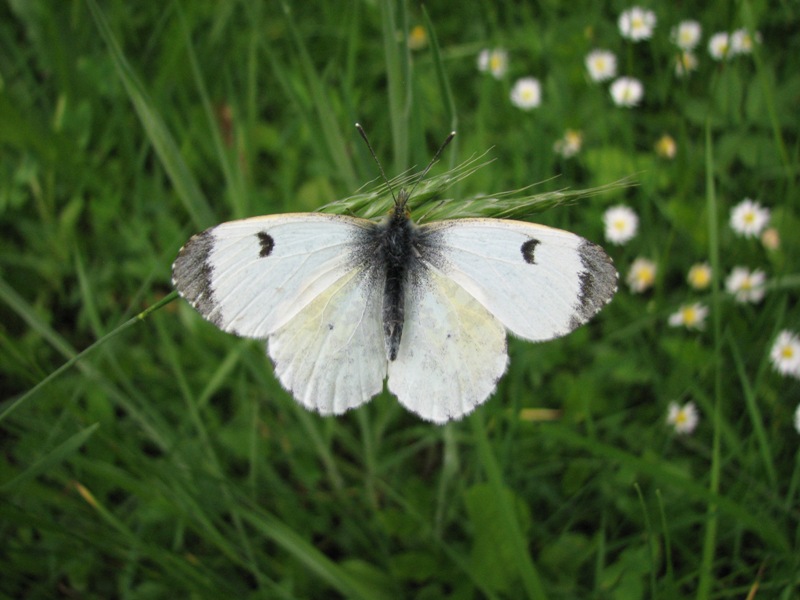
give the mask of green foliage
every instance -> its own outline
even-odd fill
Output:
[[[648,3],[659,18],[653,38],[636,44],[621,38],[615,22],[625,3],[552,2],[437,3],[371,2],[40,2],[10,0],[0,8],[0,359],[4,400],[0,408],[0,526],[4,543],[0,595],[10,597],[165,598],[570,598],[796,597],[800,586],[800,437],[792,425],[800,383],[773,370],[768,353],[778,330],[800,330],[797,99],[800,92],[800,10],[791,2]],[[595,321],[564,339],[538,345],[509,340],[510,367],[492,400],[464,420],[438,428],[405,413],[388,393],[337,420],[305,412],[276,382],[261,344],[235,339],[205,322],[170,290],[170,264],[189,235],[218,222],[258,214],[319,210],[379,218],[391,204],[372,159],[352,126],[362,122],[395,187],[411,184],[450,130],[459,134],[412,198],[412,216],[421,221],[462,216],[531,217],[602,243],[604,208],[624,202],[639,214],[639,235],[626,245],[606,244],[621,273],[621,290]],[[642,80],[645,100],[636,108],[615,107],[606,84],[590,81],[583,60],[593,48],[608,48],[618,57],[618,72]],[[736,235],[729,225],[730,209],[747,195],[770,208],[778,248]],[[669,28],[690,17],[703,25],[697,72],[677,78]],[[736,303],[724,289],[724,276],[739,265],[765,270],[769,280],[765,298],[757,304]],[[743,27],[762,34],[752,53],[714,62],[705,47],[711,34]],[[525,112],[508,101],[514,80],[532,74],[542,82],[542,106]],[[653,288],[636,295],[624,281],[635,257],[651,258],[659,266]],[[692,435],[679,435],[665,422],[668,404],[696,404],[701,422]],[[711,312],[702,330],[668,326],[668,317],[690,300],[705,303]],[[508,73],[498,79],[475,68],[479,51],[495,47],[509,51]],[[687,269],[700,261],[716,267],[710,289],[693,291],[686,283]],[[569,159],[552,150],[568,128],[582,132],[582,149]],[[676,141],[675,158],[658,155],[653,148],[664,133]],[[411,51],[405,41],[418,25],[428,44]]]

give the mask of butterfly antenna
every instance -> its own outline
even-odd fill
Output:
[[[418,178],[408,195],[409,198],[413,196],[413,192],[425,177],[434,164],[436,162],[443,151],[457,134],[452,130],[436,152],[431,160],[425,169]]]
[[[374,151],[364,130],[360,124],[356,122],[355,126],[366,144],[373,158],[378,166],[380,173],[390,192],[396,205],[397,203],[397,199],[393,191],[393,189],[375,152]]]

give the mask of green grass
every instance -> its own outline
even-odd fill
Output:
[[[698,9],[652,1],[659,20],[653,39],[635,44],[621,40],[615,22],[625,3],[466,3],[461,8],[388,2],[29,2],[13,0],[0,6],[0,359],[4,398],[0,409],[0,524],[3,564],[0,594],[7,597],[510,598],[797,598],[800,590],[800,437],[792,424],[800,383],[774,372],[767,355],[780,329],[800,330],[798,258],[798,96],[800,92],[800,9],[791,2],[711,2]],[[276,382],[262,344],[227,336],[203,320],[170,289],[170,265],[189,236],[218,222],[260,214],[320,209],[376,217],[389,206],[374,163],[352,124],[364,125],[390,178],[422,169],[450,130],[459,133],[417,194],[412,214],[422,220],[474,215],[530,219],[568,229],[606,246],[624,278],[617,296],[593,322],[563,339],[537,345],[510,340],[511,366],[492,399],[465,419],[439,428],[407,414],[388,393],[337,419],[305,412]],[[642,79],[646,99],[637,109],[615,108],[605,85],[588,82],[582,59],[598,46],[616,52],[620,72]],[[730,209],[747,195],[769,207],[782,244],[775,250],[736,235],[728,225]],[[674,76],[669,28],[688,17],[703,24],[698,71],[683,80]],[[754,54],[714,63],[704,46],[712,33],[746,26],[762,33]],[[724,277],[736,265],[765,269],[771,284],[760,304],[738,304],[725,292]],[[623,247],[603,242],[602,212],[618,202],[636,209],[640,234]],[[526,113],[507,100],[513,81],[529,74],[542,81],[543,105]],[[696,403],[701,424],[690,436],[676,435],[664,420],[670,401]],[[666,320],[682,303],[696,300],[711,308],[702,332],[669,327]],[[654,259],[659,269],[654,288],[635,295],[623,281],[638,256]],[[510,72],[499,81],[475,68],[481,48],[507,48]],[[567,128],[582,130],[584,146],[575,158],[562,159],[551,149]],[[715,267],[711,289],[693,292],[684,280],[691,265],[702,260]],[[404,33],[418,24],[427,31],[428,47],[410,51]],[[674,160],[657,157],[654,144],[666,132],[678,143]]]

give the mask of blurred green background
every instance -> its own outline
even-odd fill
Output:
[[[800,581],[799,434],[791,422],[800,399],[800,382],[774,372],[768,354],[777,331],[798,329],[798,124],[800,120],[800,5],[789,1],[647,2],[658,18],[651,38],[635,43],[622,37],[616,24],[625,2],[468,2],[464,3],[235,1],[7,0],[0,5],[0,370],[2,381],[0,485],[0,594],[18,598],[798,598]],[[169,302],[171,262],[190,235],[222,221],[262,214],[312,210],[351,195],[379,174],[352,123],[363,123],[389,176],[424,166],[450,129],[459,133],[432,176],[483,153],[494,161],[446,191],[448,212],[467,217],[477,206],[458,201],[536,184],[532,192],[588,189],[633,177],[636,183],[538,214],[537,219],[605,244],[622,274],[617,298],[591,323],[563,339],[539,345],[509,340],[511,364],[494,397],[466,419],[439,428],[406,413],[388,393],[340,418],[323,418],[301,409],[273,378],[262,344],[234,338],[206,323],[182,300]],[[645,97],[636,108],[616,107],[605,84],[590,80],[583,59],[596,47],[615,52],[618,72],[641,80]],[[778,247],[737,236],[728,224],[730,208],[750,196],[769,208]],[[724,290],[724,275],[741,264],[768,273],[767,296],[758,304],[736,304]],[[695,72],[678,78],[670,29],[687,18],[703,27]],[[604,243],[603,211],[620,203],[639,214],[639,233],[624,247]],[[759,33],[752,53],[714,60],[706,49],[710,35],[742,28]],[[667,325],[668,316],[690,300],[704,302],[711,314],[699,332]],[[681,435],[665,422],[669,402],[696,404],[701,419],[694,433]],[[528,75],[541,81],[541,106],[523,111],[509,100],[514,81]],[[624,281],[635,258],[648,257],[658,266],[653,288],[635,294]],[[508,52],[508,70],[498,78],[478,70],[478,54],[493,47]],[[685,274],[697,262],[710,262],[715,274],[709,290],[691,290]],[[568,129],[580,131],[581,149],[568,159],[553,150]],[[675,142],[675,156],[655,151],[664,134]],[[98,340],[101,345],[59,372],[59,367]]]

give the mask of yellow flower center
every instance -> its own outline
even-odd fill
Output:
[[[685,411],[684,410],[680,410],[677,414],[675,420],[676,424],[678,425],[685,424],[688,418]]]
[[[702,268],[692,270],[690,277],[691,283],[694,287],[701,288],[705,287],[709,284],[710,280],[710,274],[709,270]]]
[[[743,218],[746,224],[752,224],[755,220],[755,214],[752,212],[747,212],[749,213],[745,213]]]
[[[693,307],[689,306],[682,309],[681,313],[683,321],[688,325],[696,323],[698,319],[697,311]]]
[[[656,150],[659,155],[663,157],[671,158],[675,155],[676,149],[676,144],[674,140],[671,136],[667,135],[663,135],[658,141],[656,145]]]
[[[654,281],[654,271],[651,269],[646,267],[640,269],[636,274],[636,278],[639,283],[643,285],[651,285]]]
[[[780,353],[781,357],[785,359],[792,359],[794,356],[794,349],[790,346],[788,345],[781,348]]]
[[[427,35],[424,27],[418,25],[413,27],[409,33],[409,37],[408,42],[409,47],[413,49],[420,49],[426,45],[427,41]]]

